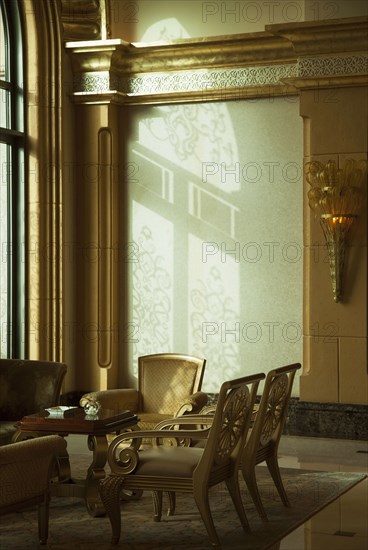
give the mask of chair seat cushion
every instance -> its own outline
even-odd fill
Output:
[[[184,447],[166,447],[162,446],[147,450],[141,453],[138,465],[133,475],[136,474],[147,476],[155,476],[174,477],[191,478],[194,470],[203,454],[203,449]]]

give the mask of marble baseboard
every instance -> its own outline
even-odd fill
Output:
[[[327,403],[307,402],[299,400],[299,398],[291,398],[289,405],[288,419],[284,429],[284,434],[311,437],[316,437],[357,440],[368,440],[368,405],[343,404],[339,403]],[[217,394],[209,394],[209,404],[215,404],[217,399]]]
[[[303,436],[358,440],[368,440],[368,405],[333,403],[324,403],[308,402],[302,401],[297,398],[291,398],[289,405],[288,421],[283,432],[288,435],[299,435]]]

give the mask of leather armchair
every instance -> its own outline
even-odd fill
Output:
[[[53,406],[59,405],[61,388],[67,369],[65,364],[51,361],[14,359],[0,359],[0,446],[10,443],[17,430],[15,424],[25,416]]]
[[[0,445],[9,444],[16,431],[15,424],[25,416],[59,404],[62,384],[68,367],[62,363],[37,360],[0,359]]]

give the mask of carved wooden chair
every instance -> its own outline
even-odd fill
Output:
[[[112,472],[100,484],[100,494],[112,526],[112,543],[117,544],[120,538],[121,525],[120,494],[122,490],[150,490],[154,493],[155,521],[160,521],[162,513],[162,492],[192,494],[213,546],[220,546],[209,505],[209,488],[225,481],[226,485],[245,531],[250,529],[242,502],[238,481],[239,469],[239,461],[249,426],[258,385],[264,374],[258,374],[223,383],[220,390],[217,408],[213,418],[191,416],[172,419],[171,425],[193,426],[197,428],[199,423],[205,425],[208,419],[212,424],[210,428],[192,429],[167,429],[119,434],[110,445],[108,453],[108,461]],[[193,437],[197,440],[204,438],[206,445],[202,448],[184,445]],[[153,446],[141,449],[142,438],[152,438]],[[129,447],[124,446],[125,441],[131,442]],[[129,509],[124,507],[124,513],[129,514]]]
[[[114,410],[129,410],[137,414],[140,420],[138,429],[152,429],[156,424],[165,419],[180,416],[186,413],[197,413],[207,402],[207,394],[200,391],[202,383],[206,361],[205,359],[189,355],[170,353],[145,355],[138,358],[138,389],[112,389],[92,392],[84,395],[79,402],[82,407],[89,401],[98,401],[102,407]]]
[[[0,515],[20,510],[33,505],[38,505],[38,531],[40,543],[46,544],[48,536],[49,502],[50,498],[49,492],[55,457],[65,452],[66,444],[65,440],[57,435],[51,435],[8,444],[0,447]]]
[[[247,486],[259,514],[263,519],[267,519],[267,515],[261,500],[257,485],[255,466],[265,461],[284,506],[290,506],[289,501],[283,485],[278,463],[278,447],[287,416],[290,397],[296,371],[302,367],[297,363],[272,370],[267,374],[260,402],[256,409],[256,413],[242,455],[240,465]]]

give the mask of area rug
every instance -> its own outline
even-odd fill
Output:
[[[49,532],[49,539],[46,546],[39,546],[37,539],[37,513],[35,508],[1,517],[0,548],[6,550],[33,550],[39,548],[58,550],[110,550],[117,548],[124,550],[203,550],[211,548],[206,531],[190,495],[177,495],[177,514],[156,524],[152,519],[152,501],[150,493],[144,493],[140,500],[122,503],[122,534],[118,547],[110,545],[111,527],[107,517],[93,518],[89,516],[82,501],[76,498],[54,497],[51,502]],[[221,485],[210,490],[210,503],[216,527],[223,549],[262,550],[277,548],[277,542],[365,478],[364,474],[357,473],[308,471],[296,469],[282,469],[282,478],[292,506],[288,509],[282,505],[266,468],[258,465],[257,474],[260,491],[268,516],[268,522],[261,521],[243,484],[242,493],[251,531],[248,535],[242,529],[225,486]]]

